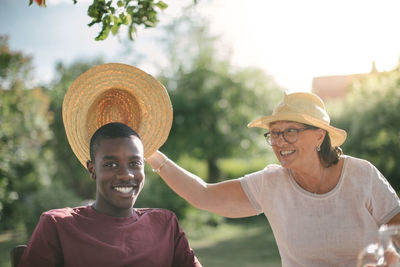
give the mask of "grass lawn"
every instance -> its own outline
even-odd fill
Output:
[[[192,237],[190,233],[187,233],[190,243],[200,261],[204,267],[257,267],[261,266],[274,267],[280,267],[280,256],[271,230],[264,216],[250,218],[230,220],[226,223],[221,225],[214,229],[209,231],[200,237]]]
[[[9,267],[11,266],[10,259],[10,250],[17,245],[26,243],[27,241],[25,235],[19,233],[13,232],[2,232],[4,233],[0,233],[0,267]]]
[[[264,216],[250,218],[229,220],[215,228],[212,228],[205,231],[201,231],[201,236],[198,231],[194,236],[189,231],[187,234],[191,245],[200,261],[204,267],[281,267],[279,255],[272,232]],[[10,267],[9,254],[10,249],[19,244],[27,243],[25,236],[10,232],[0,233],[0,267]]]

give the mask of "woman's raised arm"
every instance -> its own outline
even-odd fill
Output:
[[[238,179],[225,181],[213,184],[209,184],[207,183],[199,177],[187,171],[168,159],[165,155],[158,151],[146,159],[151,166],[162,178],[168,185],[173,190],[192,205],[197,208],[209,211],[225,217],[236,218],[256,215],[256,212],[247,197]]]

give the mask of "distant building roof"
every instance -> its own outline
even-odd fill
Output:
[[[340,99],[344,98],[347,90],[351,84],[353,80],[369,75],[369,72],[364,74],[356,74],[346,75],[328,76],[314,77],[312,81],[312,91],[316,94],[321,97],[321,99],[325,102],[329,100]]]
[[[378,72],[376,66],[375,62],[373,60],[371,71],[370,73],[354,74],[346,75],[326,76],[314,77],[312,81],[312,91],[320,97],[325,102],[329,100],[333,100],[342,99],[345,97],[347,90],[353,81],[353,80],[368,76],[372,73]],[[400,65],[400,56],[399,58],[399,67]]]

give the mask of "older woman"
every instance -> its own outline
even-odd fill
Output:
[[[159,151],[153,154],[147,161],[174,191],[196,207],[228,217],[244,217],[264,213],[272,228],[279,250],[283,266],[356,266],[358,252],[369,243],[376,241],[378,228],[383,224],[400,223],[400,203],[396,193],[381,173],[368,161],[344,155],[339,147],[346,140],[346,131],[330,126],[330,120],[322,100],[314,94],[302,92],[285,95],[284,99],[275,109],[272,115],[260,118],[250,123],[248,127],[261,127],[269,130],[264,136],[273,149],[281,165],[271,164],[262,170],[237,179],[211,184],[206,183],[200,178],[179,167]]]

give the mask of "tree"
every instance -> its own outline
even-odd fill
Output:
[[[16,221],[21,200],[42,186],[49,183],[54,172],[51,150],[45,149],[45,144],[53,137],[49,127],[53,115],[48,111],[50,101],[41,88],[30,88],[24,80],[30,80],[31,58],[27,57],[20,52],[11,51],[8,46],[8,38],[0,35],[0,217],[2,229],[12,226]]]
[[[345,152],[371,161],[385,176],[396,190],[400,190],[400,167],[398,163],[400,156],[400,123],[400,115],[398,111],[400,108],[400,64],[397,68],[389,72],[373,73],[366,77],[355,81],[348,91],[348,95],[340,108],[343,111],[335,117],[338,126],[348,131],[348,138],[343,147]]]
[[[240,69],[232,66],[227,56],[219,56],[216,46],[216,38],[209,35],[207,26],[201,21],[197,22],[186,18],[178,21],[168,27],[168,36],[163,43],[167,43],[171,66],[164,71],[161,80],[168,90],[170,95],[174,110],[174,121],[168,140],[163,148],[173,157],[177,158],[186,154],[206,161],[208,168],[208,181],[215,182],[220,176],[220,170],[218,166],[218,159],[235,156],[247,157],[262,138],[256,130],[250,130],[246,127],[248,122],[262,114],[270,113],[274,104],[283,92],[270,77],[264,74],[261,70],[252,68]]]
[[[166,9],[169,6],[164,2],[160,0],[155,1],[153,0],[93,0],[93,3],[89,7],[87,13],[92,20],[87,26],[101,25],[101,29],[98,35],[95,39],[97,41],[104,40],[108,37],[110,32],[115,36],[119,31],[121,26],[128,26],[128,35],[131,41],[133,40],[138,28],[138,27],[151,28],[156,26],[159,21],[159,13]],[[29,6],[35,1],[40,6],[46,6],[46,0],[29,0]],[[78,0],[71,0],[76,4]],[[192,0],[196,4],[197,0]]]
[[[81,74],[93,66],[103,63],[101,59],[95,59],[91,61],[77,61],[68,66],[62,63],[58,63],[56,67],[56,77],[48,87],[46,91],[51,100],[50,107],[51,112],[55,115],[51,125],[51,129],[54,134],[53,139],[49,142],[49,146],[52,148],[56,160],[57,174],[54,179],[64,184],[66,188],[72,189],[79,197],[86,199],[93,199],[95,196],[95,187],[92,180],[89,177],[86,169],[78,160],[74,154],[68,142],[65,132],[62,115],[62,104],[64,96],[72,82]]]

